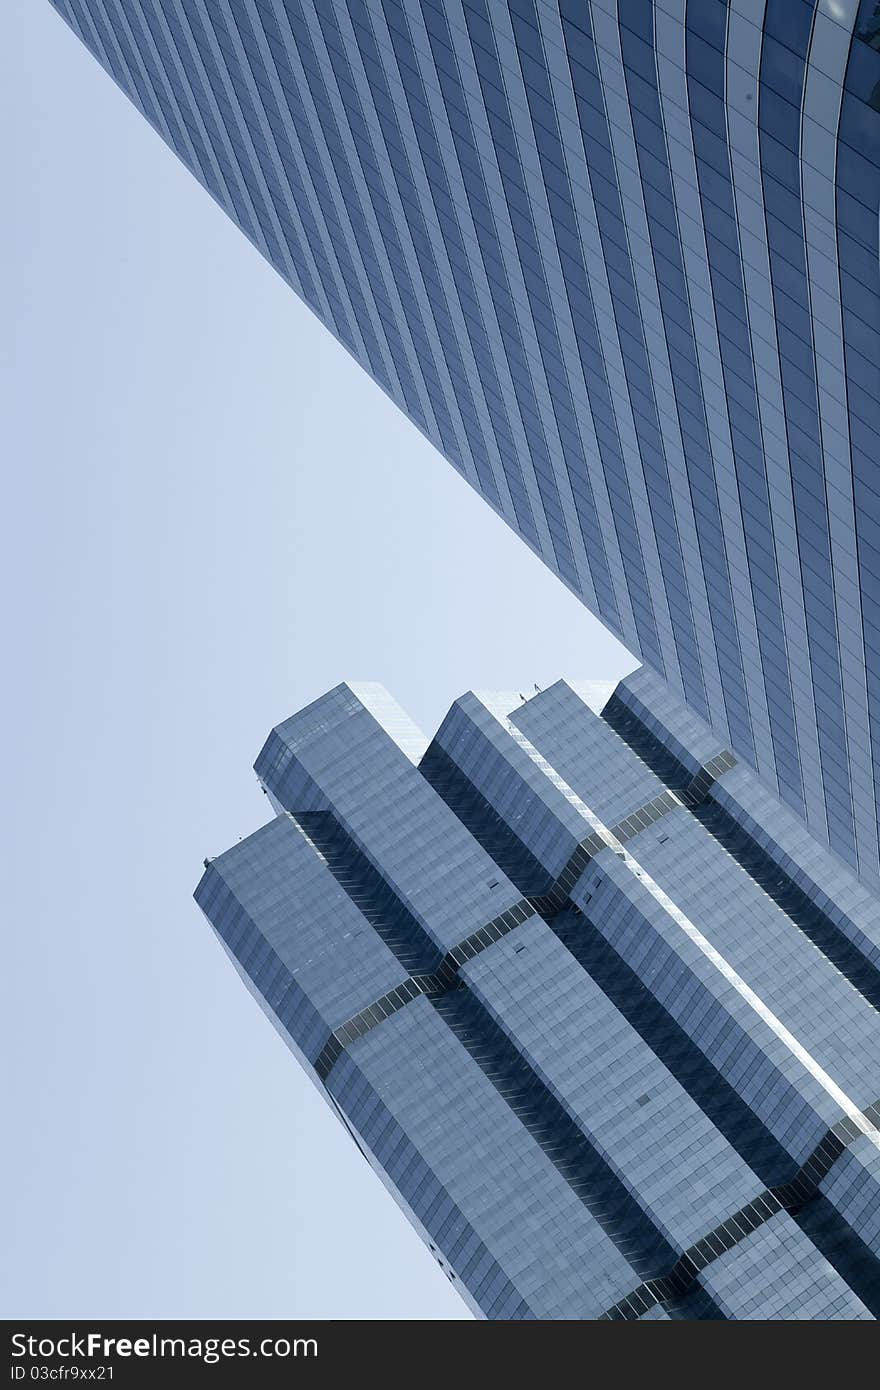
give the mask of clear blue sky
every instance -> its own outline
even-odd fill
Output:
[[[619,675],[634,663],[396,411],[211,202],[43,0],[4,0],[0,60],[5,213],[2,222],[4,500],[0,556],[7,673],[2,687],[6,777],[3,800],[4,1056],[12,1064],[0,1174],[12,1221],[5,1220],[1,1315],[8,1317],[459,1317],[468,1315],[402,1216],[239,982],[190,897],[205,855],[219,852],[267,818],[250,765],[269,727],[343,678],[378,679],[431,731],[455,697],[471,686],[531,689],[560,676]]]

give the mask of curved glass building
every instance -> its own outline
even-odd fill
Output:
[[[69,23],[201,182],[364,368],[557,575],[840,855],[872,879],[877,874],[880,777],[880,274],[880,7],[872,0],[388,0],[52,0]]]

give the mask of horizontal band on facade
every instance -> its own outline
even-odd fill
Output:
[[[680,799],[690,808],[699,804],[706,798],[713,784],[717,779],[736,765],[737,759],[731,751],[723,750],[701,767],[689,784],[678,792]]]
[[[821,1183],[841,1156],[863,1133],[852,1119],[845,1117],[830,1128],[793,1177],[786,1183],[767,1188],[757,1197],[685,1250],[666,1275],[645,1281],[601,1315],[599,1320],[636,1320],[653,1307],[685,1296],[693,1289],[700,1273],[715,1260],[732,1249],[780,1211],[795,1212],[818,1194]],[[880,1099],[863,1110],[864,1117],[875,1124],[880,1120]]]
[[[736,759],[730,751],[723,751],[703,766],[685,788],[676,790],[669,789],[630,813],[610,829],[610,835],[620,843],[626,843],[668,813],[678,808],[691,809],[704,800],[714,781],[736,764]],[[547,892],[530,898],[539,913],[557,910],[564,904],[581,873],[592,858],[604,848],[613,847],[599,831],[593,831],[578,844],[562,871]]]
[[[445,955],[434,973],[415,974],[332,1031],[314,1063],[319,1078],[324,1081],[343,1050],[351,1043],[421,995],[433,996],[459,985],[458,971],[461,966],[534,915],[537,909],[525,898],[467,937]]]
[[[545,893],[532,896],[530,900],[538,912],[545,914],[559,910],[565,903],[577,881],[591,859],[602,850],[612,846],[602,833],[595,830],[579,842],[563,869]],[[626,842],[682,804],[677,795],[671,791],[666,791],[627,816],[609,832],[621,842]]]

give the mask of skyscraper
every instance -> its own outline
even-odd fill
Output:
[[[880,495],[875,474],[880,417],[880,10],[875,0],[319,0],[56,0],[52,2],[213,196],[359,362],[560,578],[840,855],[877,883],[880,774]]]
[[[532,697],[467,695],[455,703],[430,745],[380,686],[339,686],[271,731],[255,767],[277,814],[267,825],[206,865],[195,895],[243,978],[471,1306],[488,1318],[867,1319],[880,1314],[880,906],[836,856],[817,848],[802,823],[645,668],[613,689],[560,683]]]

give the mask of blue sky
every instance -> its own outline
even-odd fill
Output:
[[[468,1315],[403,1217],[241,985],[190,898],[205,855],[219,852],[267,818],[250,765],[270,727],[343,678],[381,680],[428,731],[469,686],[530,689],[559,677],[617,676],[635,664],[389,403],[219,211],[43,0],[5,0],[0,65],[6,215],[2,223],[4,498],[1,560],[7,676],[3,683],[6,789],[2,804],[7,955],[2,1016],[11,1068],[1,1178],[12,1208],[0,1285],[4,1317],[460,1317]]]

